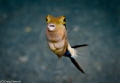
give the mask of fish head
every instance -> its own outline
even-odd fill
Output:
[[[46,22],[48,25],[47,24],[47,28],[49,31],[53,31],[61,29],[66,27],[66,17],[65,16],[53,17],[52,15],[48,15],[46,18]]]

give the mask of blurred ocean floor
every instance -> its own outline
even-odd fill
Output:
[[[0,0],[0,80],[19,80],[23,83],[119,83],[120,81],[120,71],[119,73],[120,67],[120,11],[120,0]],[[87,47],[81,48],[78,50],[80,54],[78,60],[80,64],[85,71],[86,74],[82,74],[79,70],[78,71],[67,57],[63,57],[59,62],[57,56],[50,51],[47,45],[45,35],[45,30],[46,26],[45,17],[48,15],[58,16],[62,15],[66,16],[67,20],[67,28],[68,32],[72,27],[76,29],[71,30],[68,36],[69,41],[72,46],[78,44],[83,44],[85,43],[90,45]]]

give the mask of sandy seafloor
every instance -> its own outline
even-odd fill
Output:
[[[120,83],[120,0],[0,0],[0,80],[11,81],[9,80],[21,81],[21,83]],[[45,30],[46,26],[45,17],[49,14],[57,17],[62,15],[66,16],[67,26],[67,30],[70,31],[68,35],[69,42],[72,46],[78,44],[88,44],[90,46],[78,49],[79,54],[77,58],[79,63],[86,73],[84,74],[77,70],[68,58],[64,57],[59,60],[55,54],[50,51],[46,42],[45,34]],[[69,29],[74,28],[73,31]]]

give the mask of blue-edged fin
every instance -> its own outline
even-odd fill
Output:
[[[65,54],[64,55],[64,56],[69,57],[73,64],[83,73],[85,73],[83,70],[76,61],[71,55],[69,51],[67,50]]]
[[[88,46],[88,44],[83,44],[81,45],[77,45],[71,47],[73,48],[77,48],[81,47]]]
[[[69,57],[73,64],[83,73],[85,73],[83,70],[76,61],[73,57]]]

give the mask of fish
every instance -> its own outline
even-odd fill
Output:
[[[77,69],[83,73],[85,73],[81,67],[75,59],[74,56],[78,55],[77,54],[76,48],[87,46],[89,45],[87,44],[78,45],[72,46],[70,45],[68,40],[67,37],[68,33],[67,35],[66,21],[66,17],[64,16],[55,17],[51,15],[47,15],[46,18],[47,27],[46,28],[46,37],[48,45],[51,51],[56,54],[58,58],[61,58],[62,56],[70,58],[71,62],[77,67]]]

